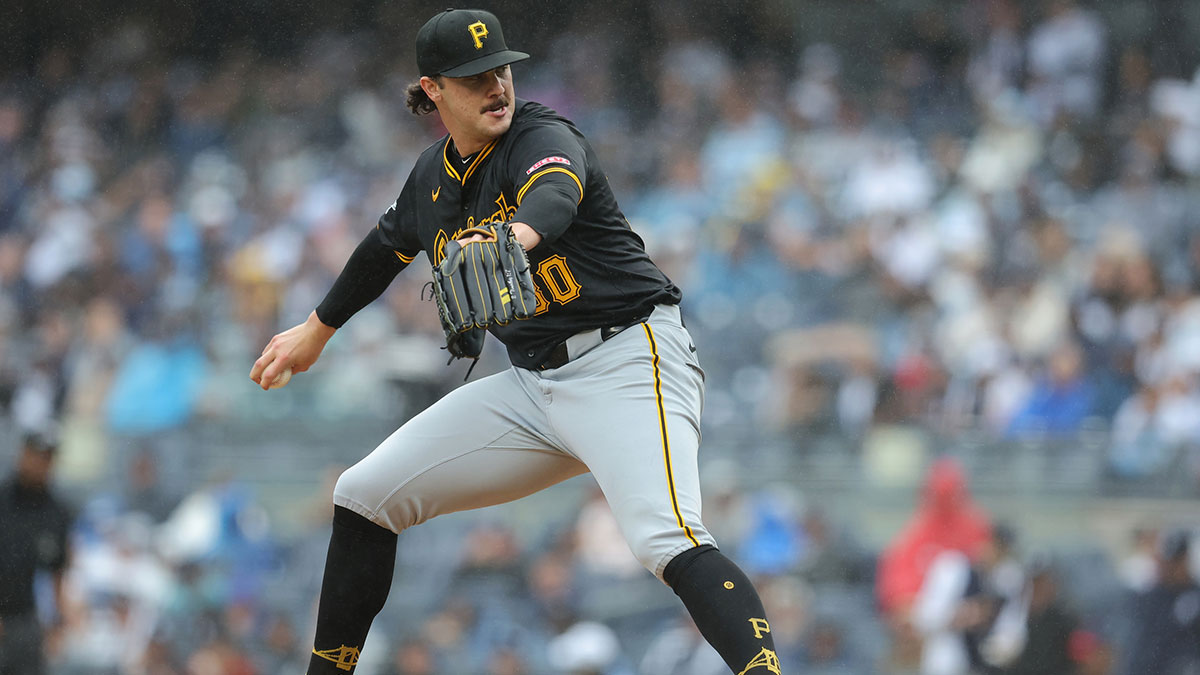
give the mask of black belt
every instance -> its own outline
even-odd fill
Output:
[[[563,341],[554,347],[543,362],[535,370],[545,370],[558,368],[567,364],[571,359],[568,347],[568,341]],[[644,322],[649,318],[645,317],[626,324],[598,328],[600,341],[604,342],[619,334],[626,329]]]

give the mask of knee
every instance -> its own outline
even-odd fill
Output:
[[[398,532],[383,516],[381,512],[384,496],[381,492],[381,485],[377,478],[372,476],[358,464],[345,470],[336,481],[333,496],[333,501],[335,505],[347,508],[373,522]]]
[[[334,492],[334,503],[349,502],[370,509],[377,501],[371,493],[375,491],[375,486],[366,472],[361,469],[357,464],[342,472],[335,485]],[[362,508],[356,508],[352,510],[362,513]]]
[[[361,464],[356,464],[343,472],[337,481],[334,489],[333,500],[335,505],[347,508],[365,517],[377,525],[398,533],[427,519],[423,512],[420,499],[408,497],[394,485],[380,480],[380,476],[363,468]]]

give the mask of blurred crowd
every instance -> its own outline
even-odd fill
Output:
[[[762,590],[773,639],[785,671],[821,675],[1188,675],[1200,668],[1200,528],[1193,519],[1140,522],[1116,551],[1095,544],[1058,546],[1028,541],[1021,529],[978,504],[959,462],[945,457],[928,467],[913,511],[886,546],[874,551],[845,521],[783,482],[749,489],[730,479],[736,467],[714,467],[706,474],[706,526]],[[0,485],[0,508],[9,538],[0,558],[0,575],[8,582],[0,600],[0,674],[36,673],[37,655],[44,652],[50,673],[65,675],[286,675],[306,668],[337,470],[329,471],[324,489],[296,503],[308,525],[298,538],[273,535],[266,512],[243,482],[229,479],[207,482],[180,496],[161,489],[152,456],[138,456],[123,487],[99,491],[76,511],[50,488],[57,447],[40,439],[24,444],[16,471]],[[390,600],[376,622],[356,671],[367,675],[479,674],[484,675],[720,675],[729,671],[671,593],[632,556],[600,491],[594,487],[550,496],[525,519],[485,512],[451,517],[403,533]],[[45,627],[40,641],[29,629],[33,619]],[[44,525],[36,536],[25,525],[40,518]]]
[[[745,423],[792,438],[819,428],[854,435],[881,423],[914,423],[941,430],[973,429],[1001,439],[1069,439],[1086,430],[1111,431],[1107,462],[1111,475],[1135,479],[1179,472],[1198,476],[1200,305],[1196,302],[1200,213],[1200,58],[1163,61],[1160,35],[1119,33],[1095,11],[1071,1],[976,0],[955,12],[917,12],[875,41],[885,44],[869,86],[842,74],[857,45],[810,41],[790,51],[724,44],[716,33],[684,23],[631,71],[621,34],[582,9],[517,76],[518,94],[558,107],[592,137],[632,224],[686,294],[685,312],[702,348],[712,344],[709,426]],[[416,154],[440,133],[435,119],[414,119],[401,104],[413,65],[377,47],[376,33],[317,32],[286,57],[267,57],[236,40],[206,59],[159,52],[151,25],[117,21],[91,43],[48,47],[27,74],[17,70],[0,85],[0,316],[0,405],[19,428],[61,418],[94,446],[112,434],[153,434],[199,420],[255,419],[266,404],[244,383],[247,365],[270,334],[302,320],[322,296],[354,245],[393,199]],[[434,314],[419,298],[425,277],[414,270],[342,332],[314,380],[312,410],[328,419],[386,415],[395,385],[444,389],[461,377],[429,355],[440,339]],[[1185,24],[1175,52],[1188,55],[1197,27]],[[625,97],[626,83],[644,80],[652,94]],[[666,8],[651,25],[673,26]]]
[[[517,20],[508,39],[525,49],[520,26],[546,40],[515,72],[516,94],[560,109],[591,138],[633,228],[685,294],[684,310],[708,371],[707,434],[750,432],[797,453],[816,433],[856,439],[886,425],[911,425],[952,436],[967,431],[1008,443],[1073,442],[1083,434],[1103,434],[1104,469],[1115,480],[1200,482],[1200,24],[1181,2],[1093,6],[1071,0],[974,0],[877,21],[866,33],[799,40],[764,7],[717,21],[689,21],[686,2],[630,10],[638,26],[622,24],[604,7],[573,10],[554,31]],[[257,392],[245,377],[262,344],[314,308],[363,233],[392,201],[417,154],[442,132],[434,119],[411,117],[402,98],[416,71],[381,30],[310,30],[292,50],[268,56],[243,39],[199,55],[164,45],[163,27],[135,19],[108,22],[90,40],[49,46],[0,79],[0,412],[7,427],[27,430],[57,421],[65,459],[82,494],[67,588],[69,620],[53,645],[65,672],[288,672],[308,631],[306,611],[324,543],[276,541],[238,478],[171,497],[154,494],[150,451],[112,486],[95,484],[121,442],[262,418],[276,400],[291,401],[293,414],[335,425],[397,416],[462,379],[438,360],[441,331],[415,268],[338,333],[318,367],[282,392]],[[650,594],[596,503],[536,539],[496,527],[435,525],[423,552],[402,565],[398,585],[429,594],[420,625],[395,616],[392,672],[705,672],[714,662],[673,605],[621,615]],[[743,493],[733,488],[706,496],[706,521],[736,559],[762,578],[783,650],[815,672],[965,673],[980,649],[943,658],[950,670],[926,670],[918,647],[960,634],[953,581],[984,587],[1013,530],[976,523],[945,560],[923,547],[900,592],[873,594],[876,555],[840,534],[838,519],[801,506],[784,490]],[[1140,625],[1095,624],[1113,604],[1045,618],[1066,633],[1077,672],[1124,672]],[[1071,588],[1051,560],[1003,566],[990,623],[1027,626]],[[1180,555],[1152,527],[1141,534],[1139,591],[1151,593]],[[1009,632],[994,640],[1012,672],[1071,672],[1018,667],[1021,641]],[[923,587],[928,569],[944,570],[941,594]],[[592,649],[600,666],[562,664]],[[504,355],[491,343],[490,365],[501,368]],[[402,582],[425,568],[428,583]]]

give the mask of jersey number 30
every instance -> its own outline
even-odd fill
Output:
[[[545,288],[550,294],[553,301],[560,305],[564,305],[578,298],[582,287],[575,278],[568,266],[565,257],[555,254],[537,264],[536,275],[541,283],[535,283],[537,302],[535,314],[539,315],[549,310],[549,303],[542,289]]]

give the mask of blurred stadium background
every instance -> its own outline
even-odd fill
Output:
[[[960,466],[982,519],[1015,532],[1015,561],[1048,560],[1061,573],[1062,601],[1080,621],[1079,672],[1126,673],[1138,626],[1131,599],[1153,582],[1157,534],[1200,528],[1200,2],[1099,0],[865,0],[548,3],[478,3],[502,16],[509,43],[534,55],[514,69],[518,96],[545,102],[576,121],[596,146],[630,222],[685,295],[684,311],[709,374],[702,460],[706,520],[725,550],[759,581],[789,673],[914,673],[919,644],[882,587],[878,561],[920,509],[922,487],[939,457]],[[0,23],[0,457],[15,457],[20,431],[55,422],[61,435],[56,488],[77,510],[65,629],[55,638],[53,673],[302,673],[328,533],[331,481],[404,420],[462,381],[466,365],[445,366],[434,308],[418,298],[426,277],[416,265],[336,336],[315,370],[264,394],[246,376],[264,342],[314,308],[363,233],[395,197],[417,154],[443,131],[404,109],[402,88],[416,77],[412,47],[416,28],[444,2],[16,0]],[[516,504],[437,520],[402,535],[395,584],[359,673],[718,673],[671,593],[636,565],[586,475]],[[494,340],[473,378],[507,365]]]

